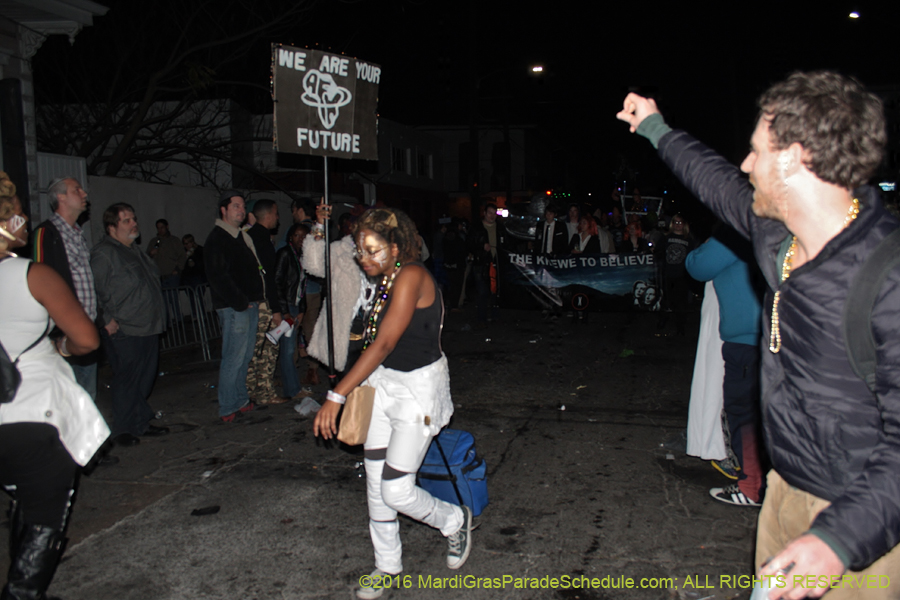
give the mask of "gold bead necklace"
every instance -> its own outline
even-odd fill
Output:
[[[394,281],[401,268],[401,263],[397,260],[395,267],[390,276],[384,275],[377,292],[375,301],[369,313],[366,327],[363,338],[363,350],[365,350],[374,340],[377,335],[378,322],[388,298]]]
[[[773,302],[769,347],[769,351],[774,354],[780,352],[781,346],[780,321],[778,311],[778,307],[780,299],[780,290],[776,290],[774,295]],[[784,257],[782,266],[781,279],[782,284],[789,278],[792,267],[792,261],[797,249],[797,237],[792,235],[792,242]],[[857,218],[860,208],[859,200],[854,197],[843,224],[842,230],[846,228],[851,222]]]

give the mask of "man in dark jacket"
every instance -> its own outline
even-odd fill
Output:
[[[568,230],[565,224],[557,222],[556,218],[558,213],[558,208],[553,205],[548,205],[545,210],[544,217],[544,223],[538,226],[538,230],[536,240],[536,249],[538,253],[545,254],[563,254],[567,252],[569,241]]]
[[[241,415],[256,408],[249,398],[246,383],[249,363],[252,358],[257,329],[259,304],[264,301],[265,287],[261,268],[252,239],[240,228],[246,216],[244,198],[240,192],[228,190],[221,194],[218,209],[219,217],[205,243],[204,262],[213,305],[219,315],[223,338],[218,390],[219,414],[224,422],[232,422]]]
[[[472,273],[477,292],[477,317],[479,322],[486,324],[494,316],[497,291],[500,282],[491,278],[491,265],[494,264],[494,276],[499,278],[499,260],[498,250],[504,242],[505,229],[497,218],[497,205],[491,202],[485,205],[483,218],[481,222],[474,225],[468,235],[467,240],[469,255],[472,259]]]
[[[280,305],[275,279],[275,262],[276,255],[272,237],[279,224],[278,208],[274,200],[262,199],[255,202],[252,210],[257,222],[247,231],[256,249],[258,258],[263,270],[265,286],[265,301],[260,303],[258,323],[253,355],[249,366],[247,378],[247,386],[249,397],[259,404],[281,404],[289,399],[278,395],[275,389],[273,380],[278,354],[278,348],[266,340],[266,332],[281,325],[282,313],[287,310]]]
[[[79,218],[88,209],[87,194],[75,177],[66,177],[53,180],[48,187],[48,195],[53,215],[37,227],[32,236],[34,261],[47,264],[59,273],[75,294],[85,311],[92,320],[97,319],[97,301],[93,275],[90,265],[90,252],[81,227],[78,223]],[[95,400],[97,391],[97,352],[92,352],[87,355],[67,358],[67,362],[71,365],[77,381]]]
[[[135,241],[140,235],[137,219],[131,206],[124,203],[116,203],[107,208],[103,215],[103,224],[107,233],[91,252],[91,264],[97,292],[99,319],[104,325],[101,331],[101,340],[112,371],[111,389],[113,409],[112,437],[118,446],[134,446],[141,442],[138,436],[155,436],[167,434],[169,429],[149,424],[155,414],[148,402],[156,378],[158,361],[158,334],[163,331],[165,321],[163,300],[158,269],[150,257],[137,248]]]
[[[876,395],[853,371],[842,334],[842,313],[850,287],[865,258],[899,223],[882,207],[877,191],[864,185],[881,161],[887,137],[882,102],[854,80],[829,72],[796,73],[769,89],[759,100],[760,116],[741,170],[749,175],[749,184],[733,165],[683,132],[668,128],[652,100],[629,93],[618,117],[658,147],[660,156],[687,187],[725,221],[753,242],[756,258],[768,284],[763,317],[762,402],[764,429],[773,468],[759,519],[756,560],[762,576],[774,576],[770,598],[821,597],[827,590],[830,598],[897,598],[900,591],[900,419],[900,340],[897,334],[900,302],[900,270],[890,272],[872,311],[871,326],[877,350]],[[857,577],[854,589],[841,576],[848,570],[876,578]],[[828,591],[835,580],[843,586]]]
[[[184,269],[181,275],[180,286],[195,287],[206,283],[205,265],[203,255],[203,247],[196,243],[194,236],[191,234],[185,234],[182,238],[182,243],[185,251],[186,261]]]
[[[187,258],[183,244],[180,239],[170,233],[167,219],[157,219],[156,224],[157,235],[150,240],[147,252],[154,260],[159,270],[167,308],[167,327],[173,322],[182,322],[182,317],[178,289]]]

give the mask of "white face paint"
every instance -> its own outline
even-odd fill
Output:
[[[769,124],[766,118],[760,118],[751,138],[751,149],[741,166],[741,170],[749,175],[749,181],[754,189],[752,211],[756,216],[785,222],[787,215],[785,175],[793,160],[784,152],[773,150]]]
[[[14,212],[3,226],[0,226],[0,234],[9,241],[7,246],[13,248],[24,246],[27,242],[27,231],[25,227],[27,220],[23,213],[21,203],[18,197],[13,197],[13,208]]]
[[[385,239],[373,231],[364,228],[357,235],[357,258],[366,274],[370,276],[382,274],[388,269],[391,263],[391,258],[388,244]]]
[[[10,218],[8,222],[8,226],[10,231],[15,232],[22,228],[25,225],[26,221],[24,217],[17,214],[13,214]]]

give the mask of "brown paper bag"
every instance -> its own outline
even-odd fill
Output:
[[[371,386],[357,386],[348,396],[341,417],[337,439],[350,446],[363,444],[366,439],[373,411],[375,388]]]

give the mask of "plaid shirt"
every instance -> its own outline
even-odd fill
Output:
[[[97,300],[94,283],[94,279],[90,264],[90,252],[81,229],[78,225],[72,226],[56,213],[53,213],[49,220],[55,225],[63,240],[75,289],[76,296],[91,320],[95,320],[97,316]]]

